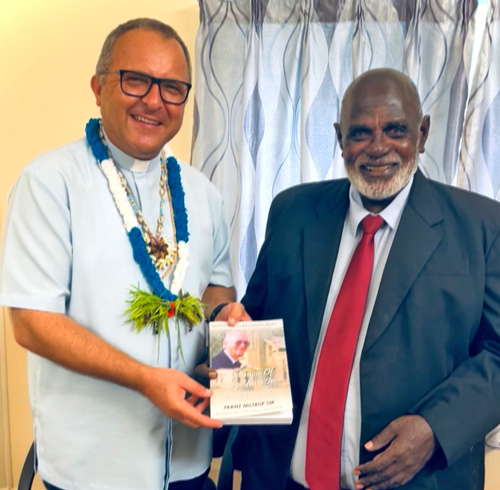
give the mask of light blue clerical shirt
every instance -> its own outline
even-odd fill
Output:
[[[37,157],[23,172],[10,195],[4,236],[3,265],[0,277],[0,303],[5,306],[33,309],[66,314],[111,344],[143,363],[155,366],[171,367],[192,375],[195,366],[205,358],[205,325],[201,324],[189,332],[182,323],[177,336],[173,319],[169,320],[170,337],[156,336],[145,328],[140,334],[134,333],[124,314],[131,285],[150,290],[133,258],[129,240],[105,179],[84,139]],[[66,490],[162,490],[168,478],[172,481],[194,478],[207,470],[211,460],[211,432],[205,429],[191,429],[177,422],[172,423],[173,437],[169,436],[170,422],[150,401],[136,392],[118,385],[72,372],[37,355],[29,353],[29,388],[40,476],[45,480]],[[190,258],[183,289],[199,298],[209,284],[232,286],[229,256],[229,234],[221,198],[215,187],[199,172],[188,165],[180,164],[188,216]],[[149,227],[155,232],[159,209],[160,159],[156,158],[148,162],[138,162],[110,144],[113,158],[122,171]],[[172,239],[173,233],[168,200],[165,204],[164,234]],[[171,282],[170,274],[164,281],[167,289]],[[178,339],[181,343],[184,360],[180,357]],[[167,457],[171,445],[171,462]]]

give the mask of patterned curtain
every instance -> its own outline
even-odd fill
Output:
[[[500,0],[490,0],[486,16],[486,24],[476,67],[472,77],[469,101],[466,114],[463,140],[460,155],[460,162],[457,180],[459,186],[485,195],[495,199],[500,199],[500,54],[499,50],[500,42]],[[500,432],[497,443],[500,447]]]
[[[367,69],[386,66],[402,70],[416,82],[423,102],[424,112],[432,116],[431,134],[420,165],[426,175],[451,184],[456,173],[467,95],[467,80],[463,55],[471,48],[466,42],[469,23],[478,0],[200,0],[200,25],[196,42],[195,122],[192,160],[220,189],[224,197],[232,232],[232,263],[239,296],[243,294],[263,239],[269,206],[274,196],[287,187],[305,182],[344,176],[343,164],[332,125],[339,119],[340,103],[346,88],[355,77]]]

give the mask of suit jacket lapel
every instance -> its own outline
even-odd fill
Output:
[[[430,184],[421,173],[417,171],[407,205],[404,210],[387,261],[372,314],[363,350],[365,352],[374,344],[388,326],[405,298],[416,279],[440,242],[441,238],[433,226],[443,219],[441,211]]]
[[[324,193],[316,206],[316,220],[312,221],[304,226],[304,249],[305,285],[304,283],[307,309],[307,328],[309,340],[311,359],[314,353],[321,327],[322,320],[338,251],[344,223],[349,203],[348,193],[350,184],[346,181],[331,181],[331,188]]]

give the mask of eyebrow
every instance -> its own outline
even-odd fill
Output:
[[[404,130],[408,129],[409,125],[406,121],[402,120],[403,121],[391,121],[386,124],[383,128],[384,131],[392,130],[396,129],[400,130]],[[357,132],[372,132],[372,128],[367,125],[363,124],[354,124],[348,128],[348,136],[349,136]]]
[[[405,130],[408,128],[408,123],[405,121],[392,121],[394,122],[389,122],[385,127],[384,125],[384,130],[398,129]]]
[[[348,134],[350,134],[357,131],[371,131],[371,130],[367,125],[359,124],[355,124],[348,127]]]

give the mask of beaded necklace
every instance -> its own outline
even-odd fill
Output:
[[[167,184],[167,174],[165,152],[163,149],[160,154],[160,164],[161,172],[159,186],[160,201],[156,232],[154,234],[147,224],[143,216],[142,212],[138,207],[125,177],[119,168],[115,166],[117,172],[122,186],[125,191],[130,204],[143,231],[143,237],[149,254],[155,266],[158,271],[163,271],[162,279],[166,277],[177,260],[177,241],[175,237],[175,231],[174,214],[169,187]],[[165,194],[169,200],[170,216],[173,230],[174,244],[172,246],[168,237],[162,236],[164,220],[164,210]],[[99,123],[99,134],[102,144],[106,147],[109,159],[111,159],[111,155],[105,139],[102,128],[102,122]]]
[[[189,250],[187,244],[189,238],[187,213],[184,201],[184,191],[182,186],[179,163],[172,156],[167,159],[162,175],[166,175],[164,182],[160,179],[160,187],[164,185],[171,203],[174,237],[177,243],[177,264],[173,272],[171,290],[166,288],[159,273],[144,235],[153,235],[146,224],[143,233],[139,227],[140,221],[117,169],[102,138],[101,123],[99,119],[90,119],[86,126],[86,137],[91,150],[108,182],[108,185],[116,206],[120,214],[132,248],[134,258],[152,291],[152,294],[133,286],[130,291],[131,298],[126,312],[136,331],[140,332],[146,326],[150,326],[154,334],[163,329],[168,336],[168,317],[174,316],[178,328],[178,319],[184,320],[190,328],[201,321],[203,317],[203,305],[200,300],[181,291],[189,261]],[[159,216],[158,221],[157,233],[161,234],[164,219]],[[159,198],[164,201],[165,191]],[[160,207],[163,215],[163,203]],[[177,328],[179,336],[181,331]]]

